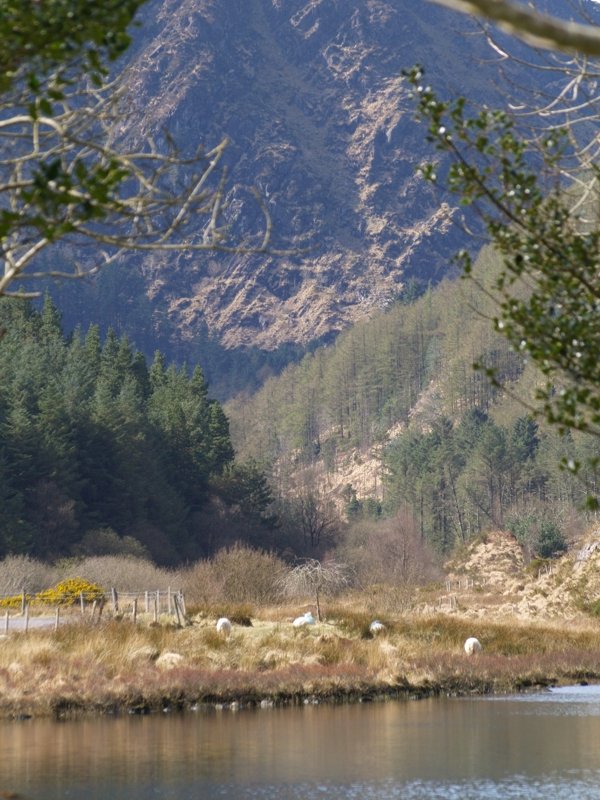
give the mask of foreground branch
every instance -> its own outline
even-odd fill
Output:
[[[24,291],[20,282],[26,279],[80,277],[93,274],[128,251],[218,251],[228,253],[284,253],[270,249],[272,225],[268,209],[254,190],[248,190],[258,221],[249,234],[237,235],[226,219],[228,178],[222,159],[228,144],[226,139],[210,150],[197,149],[190,156],[179,152],[167,133],[159,143],[149,140],[132,149],[125,139],[116,137],[127,99],[124,91],[112,85],[101,88],[74,88],[71,96],[63,86],[58,100],[42,114],[41,103],[28,109],[5,100],[0,106],[0,256],[4,266],[0,273],[0,295],[30,297],[37,292]],[[77,246],[97,245],[86,264],[52,265],[43,256],[45,251],[64,239]]]
[[[493,21],[509,33],[522,39],[533,47],[579,53],[591,56],[600,56],[600,27],[563,20],[543,14],[507,0],[428,0],[458,11],[484,17]]]

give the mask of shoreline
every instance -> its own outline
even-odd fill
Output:
[[[49,703],[42,701],[38,704],[31,705],[27,703],[21,708],[0,708],[0,719],[7,721],[24,721],[49,718],[62,721],[96,717],[143,716],[171,713],[177,714],[252,711],[268,709],[298,708],[311,705],[337,705],[394,702],[401,701],[408,702],[434,698],[450,698],[496,696],[542,691],[555,686],[600,684],[600,673],[586,680],[566,679],[559,681],[544,678],[534,683],[518,682],[514,685],[491,688],[487,682],[478,687],[471,685],[468,689],[448,686],[412,687],[407,686],[395,687],[350,688],[342,691],[280,694],[276,697],[251,694],[215,694],[208,696],[175,698],[171,697],[124,700],[80,702],[77,698],[56,697]]]
[[[565,677],[562,681],[550,678],[532,682],[526,681],[494,688],[486,682],[478,686],[471,685],[468,689],[445,685],[426,687],[398,687],[357,689],[353,688],[343,691],[281,694],[276,697],[260,696],[253,694],[224,694],[198,698],[194,697],[175,698],[166,696],[158,700],[155,698],[100,702],[94,701],[84,704],[75,698],[57,697],[48,704],[42,700],[38,705],[25,704],[22,709],[0,707],[0,719],[6,721],[33,721],[37,719],[51,719],[62,721],[90,718],[129,716],[146,716],[171,713],[179,714],[254,711],[266,709],[298,708],[308,706],[420,701],[431,698],[456,698],[496,696],[538,692],[552,687],[600,685],[600,674],[595,674],[586,679]]]

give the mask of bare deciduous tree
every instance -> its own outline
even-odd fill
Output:
[[[334,532],[338,523],[338,517],[331,501],[319,495],[316,491],[306,490],[294,500],[297,516],[297,523],[301,529],[304,541],[314,548],[322,544],[324,540]]]
[[[291,570],[283,579],[285,592],[290,596],[296,596],[309,595],[314,597],[318,621],[322,620],[320,600],[324,596],[336,595],[350,584],[350,572],[347,565],[333,561],[322,562],[316,559],[306,559]]]

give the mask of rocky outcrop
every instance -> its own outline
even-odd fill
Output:
[[[472,543],[446,565],[446,594],[440,600],[440,610],[471,617],[528,618],[548,619],[553,618],[576,618],[586,614],[598,615],[598,601],[600,597],[600,533],[597,527],[589,530],[580,542],[559,558],[527,564],[522,548],[514,537],[507,532],[495,531]]]
[[[248,255],[202,255],[154,256],[144,260],[143,271],[155,312],[171,317],[179,337],[192,339],[203,324],[229,348],[253,344],[269,350],[284,342],[306,343],[340,330],[399,297],[410,277],[425,285],[448,273],[450,258],[463,235],[453,223],[455,210],[427,187],[414,171],[421,158],[432,155],[421,128],[416,126],[402,71],[418,61],[426,64],[430,75],[443,87],[491,98],[496,93],[491,68],[479,62],[487,46],[466,19],[431,4],[400,0],[206,0],[150,0],[130,58],[129,84],[132,110],[124,124],[129,137],[153,135],[166,126],[179,143],[212,145],[229,136],[228,221],[236,238],[251,241],[263,218],[249,188],[257,187],[273,219],[273,245],[291,250],[293,255],[278,257]]]

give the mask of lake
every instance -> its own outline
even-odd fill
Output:
[[[394,799],[547,798],[554,800],[600,798],[600,686],[559,688],[537,694],[500,697],[395,701],[368,704],[185,713],[143,717],[128,716],[60,722],[37,720],[0,723],[0,792],[15,792],[31,800],[100,800],[171,800],[231,798],[255,798],[259,800],[312,800],[318,798]]]

